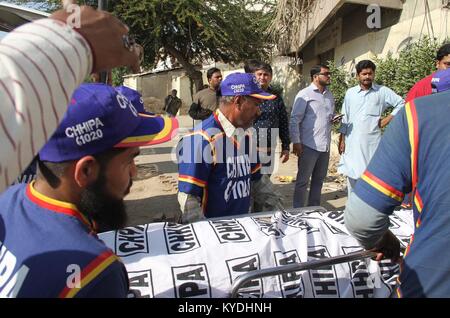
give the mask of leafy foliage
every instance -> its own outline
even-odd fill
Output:
[[[276,2],[271,0],[109,0],[107,8],[128,25],[137,42],[143,46],[145,52],[143,66],[148,69],[152,67],[159,61],[167,61],[168,58],[181,64],[199,89],[203,86],[201,73],[195,67],[206,61],[221,61],[225,63],[237,64],[247,59],[253,58],[267,60],[270,53],[270,43],[267,31],[272,20]],[[21,0],[8,0],[15,3],[29,6],[50,12],[61,7],[61,0],[36,0],[32,2]],[[97,0],[82,0],[77,3],[97,6]]]
[[[342,67],[337,67],[334,61],[328,61],[328,67],[330,68],[331,76],[331,84],[329,87],[330,91],[334,94],[335,102],[336,112],[340,113],[344,99],[346,91],[350,88],[357,85],[357,80],[350,77],[348,72]]]
[[[268,55],[268,37],[265,32],[271,20],[271,10],[252,10],[257,1],[239,0],[208,0],[119,0],[114,7],[114,13],[129,26],[132,33],[144,48],[145,52],[144,64],[148,67],[152,66],[158,61],[165,61],[169,56],[177,60],[186,70],[192,79],[196,80],[201,79],[201,75],[196,71],[195,66],[206,61],[221,61],[227,63],[237,63],[250,58],[263,58]],[[267,1],[259,1],[263,4]]]
[[[421,79],[433,73],[436,69],[436,53],[442,44],[425,36],[420,40],[407,46],[400,52],[398,58],[390,54],[384,59],[376,59],[377,69],[376,75],[377,77],[377,83],[384,85],[392,89],[401,96],[405,97],[414,84]]]
[[[407,46],[401,51],[396,58],[391,52],[384,58],[376,58],[375,62],[377,66],[376,75],[376,82],[381,85],[385,85],[393,90],[401,96],[405,97],[409,91],[416,82],[432,73],[436,70],[436,54],[439,48],[444,43],[440,43],[427,37],[424,37],[418,41]],[[328,65],[332,74],[332,82],[330,89],[336,100],[336,110],[340,113],[346,90],[358,84],[357,80],[349,77],[348,72],[342,67],[337,67],[334,62],[330,61]]]
[[[127,75],[127,68],[123,67],[119,67],[121,68],[116,68],[112,70],[112,85],[115,86],[119,86],[123,85],[123,76]]]

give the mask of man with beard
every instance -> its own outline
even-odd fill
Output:
[[[330,154],[331,132],[331,128],[335,107],[334,97],[327,87],[331,82],[331,76],[329,68],[323,65],[315,65],[310,72],[312,82],[310,86],[300,91],[296,96],[292,110],[290,121],[290,129],[291,139],[293,143],[293,152],[298,158],[298,170],[294,193],[293,204],[294,208],[304,207],[306,203],[309,206],[316,206],[320,205],[322,186],[327,173]],[[307,198],[307,187],[309,182],[311,183],[310,188],[309,198]]]
[[[386,127],[400,109],[404,107],[405,102],[402,98],[389,88],[373,83],[375,76],[376,66],[371,60],[363,60],[356,65],[357,77],[359,81],[359,85],[349,89],[346,93],[342,109],[343,118],[340,130],[339,151],[341,158],[337,170],[348,178],[347,184],[349,197],[357,181],[365,171],[380,142],[382,128]],[[384,118],[381,117],[388,107],[394,107],[392,113]]]
[[[97,231],[117,229],[125,225],[126,217],[123,199],[129,192],[136,169],[134,159],[139,153],[139,146],[155,144],[169,139],[173,128],[177,128],[176,121],[154,116],[140,116],[129,100],[111,87],[103,84],[83,84],[73,94],[67,110],[57,130],[39,152],[38,173],[36,181],[11,187],[0,196],[0,218],[4,223],[4,228],[0,229],[1,246],[0,269],[0,297],[126,297],[128,292],[128,278],[124,267],[119,258],[96,237]]]

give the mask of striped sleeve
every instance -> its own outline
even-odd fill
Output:
[[[78,286],[76,285],[70,287],[66,286],[60,293],[59,298],[84,298],[88,297],[92,298],[102,298],[106,297],[111,298],[126,298],[129,289],[128,282],[128,278],[124,266],[115,254],[108,250],[99,255],[83,268],[79,277]]]
[[[394,118],[383,137],[367,169],[357,183],[355,190],[356,195],[365,202],[378,211],[387,214],[392,213],[393,209],[401,204],[405,193],[409,193],[412,188],[411,155],[411,147],[408,128],[410,124],[407,118],[407,114],[403,108]],[[406,111],[411,107],[407,104]]]
[[[202,198],[206,192],[207,184],[212,167],[214,163],[213,154],[213,147],[209,138],[206,134],[197,132],[191,135],[186,136],[182,139],[181,144],[182,145],[178,159],[179,179],[179,191]]]
[[[73,91],[80,85],[93,68],[93,56],[88,43],[81,35],[63,23],[50,19],[42,19],[25,25],[16,29],[5,37],[0,43],[0,101],[0,140],[2,147],[0,154],[0,192],[9,186],[28,165],[56,128],[62,117]]]

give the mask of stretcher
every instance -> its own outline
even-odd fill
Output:
[[[332,265],[351,262],[352,261],[376,257],[376,253],[369,251],[359,251],[361,252],[356,252],[346,255],[331,257],[323,260],[319,260],[302,263],[298,263],[287,265],[264,269],[247,273],[238,277],[233,283],[230,298],[238,298],[239,294],[239,289],[243,287],[253,280],[260,278],[271,276],[287,274],[314,269],[318,269]]]
[[[372,260],[374,254],[366,251],[345,231],[342,211],[328,211],[320,207],[304,208],[212,219],[187,225],[168,223],[156,223],[133,227],[114,232],[102,233],[100,237],[123,261],[127,269],[130,281],[130,288],[140,297],[187,298],[213,298],[242,297],[259,298],[298,297],[309,298],[350,297],[389,297],[395,288],[399,270],[398,266],[387,260],[378,263]],[[413,230],[412,214],[408,211],[399,211],[391,217],[391,230],[406,247]]]

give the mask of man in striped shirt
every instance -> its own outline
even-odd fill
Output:
[[[157,144],[168,140],[177,126],[175,119],[140,114],[129,100],[112,87],[102,84],[83,84],[73,93],[68,109],[56,131],[40,151],[38,164],[39,168],[37,179],[30,184],[21,184],[11,187],[0,196],[0,297],[126,297],[128,292],[128,278],[124,267],[118,258],[96,235],[97,231],[115,230],[125,226],[126,216],[123,198],[129,193],[136,170],[134,159],[139,153],[140,146]]]
[[[138,70],[138,56],[124,45],[123,37],[128,35],[128,29],[118,20],[108,13],[95,10],[89,7],[83,6],[80,12],[81,27],[73,29],[67,23],[71,14],[63,10],[57,11],[48,19],[39,20],[20,27],[9,34],[0,42],[0,110],[0,142],[2,146],[0,153],[0,192],[10,185],[28,165],[39,150],[52,134],[64,113],[70,97],[73,92],[91,72],[98,72],[122,65],[133,66],[133,70]]]

